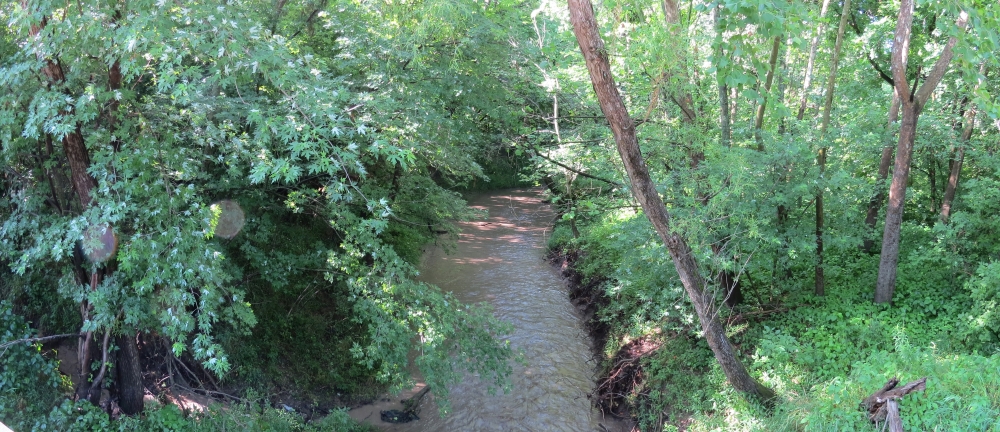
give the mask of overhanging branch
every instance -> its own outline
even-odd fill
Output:
[[[573,172],[584,177],[604,182],[617,187],[622,187],[622,185],[618,182],[597,176],[572,168],[566,165],[545,156],[538,152],[534,152],[535,155],[556,165]]]

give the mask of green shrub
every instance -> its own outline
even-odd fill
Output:
[[[29,430],[35,419],[42,417],[63,397],[60,391],[61,380],[58,371],[57,363],[44,357],[41,353],[41,344],[28,344],[20,343],[0,349],[0,420],[15,430]],[[0,303],[0,343],[34,337],[35,335],[23,318],[13,313],[11,304],[5,301]]]
[[[796,409],[789,410],[807,430],[860,430],[867,427],[867,421],[858,406],[861,400],[881,388],[889,378],[898,377],[903,383],[927,376],[927,390],[906,396],[900,401],[900,408],[905,430],[939,430],[972,431],[1000,430],[1000,354],[989,357],[974,355],[943,355],[930,350],[913,348],[904,342],[893,352],[881,350],[854,364],[847,378],[834,378],[816,386],[810,394],[788,403]]]
[[[666,339],[661,347],[651,356],[644,358],[643,365],[646,381],[637,391],[647,395],[638,405],[639,410],[638,415],[641,430],[649,430],[663,420],[673,420],[688,413],[712,409],[712,396],[721,389],[723,380],[718,379],[717,373],[710,373],[713,368],[718,369],[713,356],[704,339],[691,337],[686,334]]]
[[[1000,261],[991,261],[980,266],[976,271],[976,275],[965,284],[965,289],[969,291],[974,303],[968,318],[970,322],[963,336],[977,345],[980,344],[988,349],[995,350],[1000,346],[1000,305],[998,301],[1000,297]]]

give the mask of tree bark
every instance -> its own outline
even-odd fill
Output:
[[[886,191],[885,182],[888,177],[889,168],[893,160],[894,146],[888,143],[883,147],[878,170],[878,178],[876,183],[877,191],[868,204],[865,222],[869,233],[874,231],[877,220],[878,213],[882,204],[885,200]],[[888,117],[887,133],[893,130],[894,125],[899,121],[899,111],[901,103],[899,95],[894,89]],[[874,239],[866,235],[866,237],[863,242],[863,249],[870,254],[874,253]]]
[[[119,405],[125,414],[132,415],[140,413],[143,408],[144,386],[142,381],[139,352],[134,331],[117,337],[117,344],[120,349],[116,363],[117,375],[117,385],[119,396]]]
[[[839,24],[837,37],[833,54],[831,68],[826,90],[824,108],[820,130],[820,138],[821,142],[817,157],[817,161],[820,172],[820,182],[815,199],[815,205],[816,215],[815,219],[816,251],[815,280],[814,293],[819,296],[825,295],[824,257],[823,252],[824,209],[823,190],[825,186],[823,179],[825,172],[827,153],[826,138],[825,134],[830,122],[834,92],[838,70],[839,58],[846,27],[847,19],[850,14],[851,0],[845,0],[843,7]]]
[[[890,185],[886,219],[875,296],[875,303],[887,303],[891,302],[895,287],[900,241],[900,232],[905,200],[906,188],[919,116],[934,89],[942,79],[950,64],[957,38],[951,37],[925,81],[915,93],[911,94],[905,75],[914,9],[914,0],[902,0],[894,40],[891,64],[894,84],[897,92],[901,95],[901,106],[902,118],[892,180]],[[957,25],[964,30],[968,17],[967,13],[961,12]]]
[[[947,223],[950,216],[954,199],[959,181],[960,174],[964,159],[964,146],[971,137],[974,127],[977,111],[975,103],[971,103],[963,115],[964,126],[959,143],[955,149],[951,159],[949,176],[942,202],[940,217],[940,222]],[[979,72],[980,76],[972,91],[973,95],[978,90],[984,80],[986,69],[985,70],[986,62],[981,64]]]
[[[805,73],[802,91],[800,98],[797,116],[797,120],[803,120],[806,108],[809,88],[810,88],[815,59],[820,38],[823,32],[825,25],[823,20],[827,12],[830,0],[824,0],[821,9],[818,26],[816,32],[812,38],[810,52]]]
[[[639,148],[635,132],[635,126],[622,101],[612,75],[605,48],[599,32],[590,0],[568,0],[573,29],[582,52],[601,108],[611,127],[617,147],[632,185],[634,195],[639,202],[644,212],[667,247],[682,283],[694,306],[707,341],[728,379],[737,390],[752,398],[769,401],[775,397],[774,392],[756,382],[736,356],[721,324],[716,318],[713,298],[705,290],[706,284],[700,273],[696,262],[685,240],[678,234],[671,232],[669,215],[650,177]]]

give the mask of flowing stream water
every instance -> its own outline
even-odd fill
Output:
[[[454,293],[462,302],[486,302],[492,306],[497,317],[513,324],[515,331],[508,337],[513,347],[524,351],[527,365],[514,364],[511,393],[489,395],[483,382],[473,376],[450,388],[451,412],[443,418],[438,415],[432,392],[421,400],[420,420],[399,424],[384,423],[379,418],[379,410],[399,409],[399,401],[416,393],[423,384],[385,401],[353,410],[351,416],[390,431],[615,431],[630,429],[626,423],[607,418],[591,406],[587,394],[592,390],[595,370],[591,343],[583,327],[580,314],[570,302],[565,283],[557,270],[544,260],[546,241],[551,231],[554,214],[550,207],[541,201],[538,190],[519,189],[467,195],[470,206],[488,211],[488,219],[462,223],[457,249],[447,254],[441,247],[429,246],[423,258],[420,279]]]

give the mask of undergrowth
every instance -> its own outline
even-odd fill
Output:
[[[904,397],[900,404],[905,430],[1000,431],[1000,356],[996,349],[996,264],[991,260],[969,275],[967,262],[946,246],[950,238],[939,229],[904,226],[904,243],[917,246],[901,254],[896,295],[890,307],[871,302],[879,259],[852,248],[830,248],[827,253],[827,296],[812,295],[811,278],[795,278],[804,268],[793,268],[791,277],[773,277],[770,268],[745,268],[747,302],[733,309],[723,308],[718,318],[728,324],[728,334],[753,375],[779,393],[778,404],[772,411],[745,401],[730,388],[699,332],[692,308],[680,288],[669,257],[640,214],[610,214],[586,224],[578,223],[581,235],[575,238],[568,226],[557,226],[548,245],[554,252],[577,255],[575,268],[587,278],[606,278],[600,289],[608,302],[596,315],[611,328],[603,353],[605,372],[612,371],[620,351],[639,338],[662,344],[660,348],[642,357],[642,381],[629,390],[630,412],[644,430],[848,431],[875,430],[858,404],[894,376],[905,382],[927,377],[927,390]],[[757,257],[758,262],[772,262],[766,257]]]

